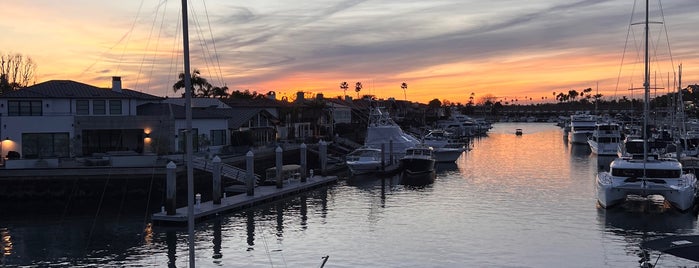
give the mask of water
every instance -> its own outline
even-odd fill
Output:
[[[323,256],[330,256],[325,267],[638,267],[641,241],[673,234],[698,234],[697,215],[693,213],[661,212],[641,212],[628,207],[609,210],[599,209],[596,205],[594,177],[599,167],[606,167],[611,159],[599,159],[585,146],[569,145],[564,138],[562,130],[551,124],[523,124],[506,123],[495,125],[489,136],[473,141],[473,150],[464,154],[454,165],[439,165],[434,183],[423,186],[403,186],[399,177],[382,180],[374,178],[357,178],[341,181],[336,185],[265,206],[230,214],[196,225],[196,264],[201,267],[319,267]],[[11,246],[5,242],[5,254],[0,263],[9,266],[85,266],[187,267],[188,253],[186,230],[149,226],[147,216],[156,204],[147,209],[145,200],[104,200],[61,202],[53,204],[10,204],[18,210],[0,210],[0,226]],[[662,267],[696,266],[696,263],[669,255],[662,255],[658,264]],[[525,135],[515,136],[515,128],[522,128]],[[651,252],[654,261],[659,252]]]

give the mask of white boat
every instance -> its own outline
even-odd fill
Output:
[[[596,121],[597,121],[595,116],[587,114],[576,114],[571,116],[569,138],[570,143],[577,144],[587,144],[588,139],[592,134],[595,128]]]
[[[413,147],[407,149],[405,155],[400,160],[404,172],[411,174],[433,172],[436,160],[433,155],[433,148],[424,144],[418,144],[417,146]]]
[[[438,129],[436,129],[428,132],[423,138],[423,143],[433,148],[434,150],[434,157],[437,162],[455,162],[463,153],[466,149],[465,144],[454,139],[450,132]]]
[[[610,163],[609,171],[602,171],[597,174],[596,183],[598,202],[602,207],[607,208],[626,201],[627,197],[636,196],[652,199],[661,196],[674,207],[681,211],[687,211],[693,207],[697,193],[697,177],[691,173],[684,173],[682,164],[673,158],[660,158],[658,154],[650,154],[648,131],[642,131],[643,138],[641,140],[643,144],[640,154],[631,149],[630,142],[626,142],[626,152],[632,156],[618,157]],[[648,43],[646,38],[645,55],[644,94],[643,129],[647,129],[648,125],[649,82],[649,62]],[[646,0],[646,17],[645,26],[647,39],[648,29],[648,0]]]
[[[370,114],[369,123],[367,128],[367,132],[364,146],[375,148],[380,148],[384,146],[385,158],[388,162],[391,158],[396,159],[400,159],[405,153],[407,149],[415,146],[420,143],[418,139],[404,132],[391,118],[388,113],[378,108],[373,108]]]
[[[611,162],[609,172],[598,172],[597,179],[598,201],[602,207],[607,208],[624,202],[629,195],[634,195],[645,197],[652,195],[661,195],[671,204],[680,211],[685,211],[693,207],[696,196],[697,187],[697,180],[695,175],[691,173],[683,173],[682,164],[675,159],[650,157],[644,161],[643,156],[637,155],[633,157],[618,158]]]
[[[354,175],[358,175],[369,174],[377,172],[381,169],[382,160],[381,157],[381,150],[375,148],[363,146],[355,150],[346,156],[346,163],[351,174]]]
[[[615,123],[599,123],[595,125],[595,129],[592,134],[588,142],[592,152],[598,155],[617,155],[621,140],[621,132],[620,125]]]

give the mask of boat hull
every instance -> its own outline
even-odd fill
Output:
[[[346,163],[349,170],[352,175],[362,175],[374,173],[379,172],[381,168],[381,162],[379,161],[365,162],[367,161],[347,161]]]
[[[434,151],[434,157],[436,162],[441,162],[439,163],[448,162],[454,162],[463,154],[464,150],[465,149],[459,148],[435,148]]]
[[[434,159],[414,158],[401,158],[401,165],[404,171],[408,173],[428,173],[434,171],[435,161]]]
[[[619,181],[615,181],[608,177],[607,173],[600,173],[597,178],[598,203],[605,208],[611,207],[623,203],[629,195],[637,195],[642,197],[646,197],[652,195],[662,195],[672,206],[681,211],[686,211],[690,209],[694,206],[696,195],[696,185],[691,185],[677,186],[675,185],[671,186],[663,182],[654,182],[651,180],[638,180],[631,182]]]

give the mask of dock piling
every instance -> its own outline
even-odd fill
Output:
[[[212,161],[213,167],[213,173],[212,171],[213,179],[213,189],[212,196],[213,204],[221,204],[221,194],[222,190],[221,185],[221,159],[217,156],[215,156]]]
[[[246,155],[246,171],[247,175],[246,177],[247,195],[249,196],[253,196],[254,194],[255,179],[254,172],[254,154],[251,149]]]
[[[391,138],[389,141],[389,164],[394,164],[393,151],[393,141]]]
[[[171,160],[166,166],[166,200],[165,204],[167,215],[176,215],[176,172],[175,174],[176,165]]]
[[[278,146],[275,151],[276,155],[276,187],[278,188],[282,188],[283,186],[282,174],[283,168],[283,162],[282,155],[283,157],[283,152],[282,147]]]
[[[381,170],[385,170],[386,163],[385,162],[385,143],[382,143],[381,146]]]
[[[303,142],[300,146],[300,162],[301,168],[300,173],[301,182],[307,182],[306,178],[307,162],[307,145]]]
[[[327,159],[327,149],[328,143],[323,140],[319,140],[319,153],[321,169],[321,175],[325,175],[328,157]]]

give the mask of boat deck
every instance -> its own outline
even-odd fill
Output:
[[[338,180],[338,176],[315,176],[308,178],[306,182],[302,182],[298,179],[287,181],[282,188],[276,188],[276,186],[259,186],[255,188],[254,195],[250,196],[244,193],[226,197],[221,199],[221,204],[213,204],[213,201],[202,202],[198,205],[195,204],[194,213],[195,222],[226,212],[250,207],[298,193],[311,190],[315,188],[334,183]],[[188,207],[176,208],[176,215],[167,215],[166,212],[159,212],[152,215],[153,224],[164,225],[186,225],[188,220],[187,213]]]

